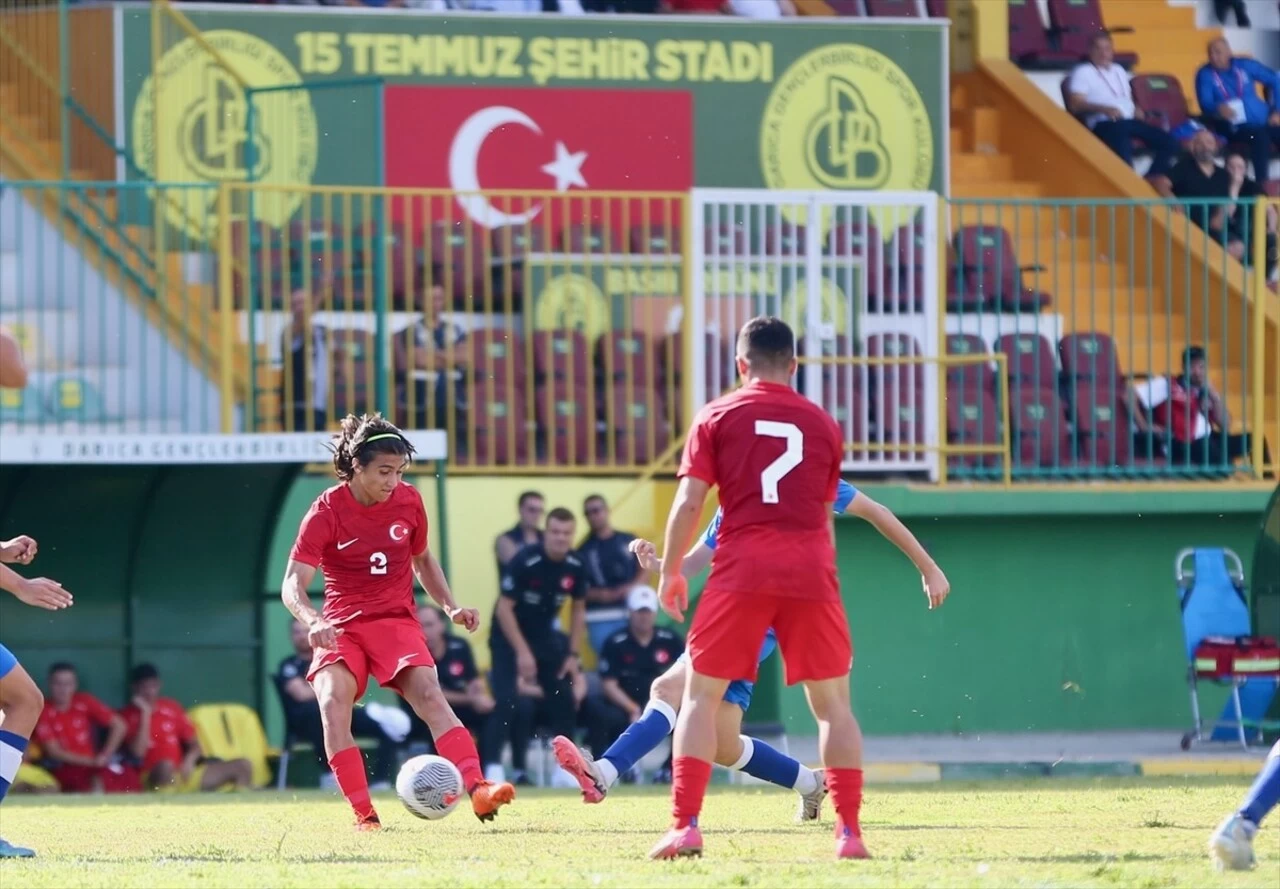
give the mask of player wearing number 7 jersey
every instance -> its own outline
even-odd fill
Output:
[[[718,485],[722,514],[713,566],[687,641],[692,666],[675,734],[672,827],[650,853],[653,859],[702,854],[702,841],[697,822],[715,754],[715,712],[731,681],[756,679],[757,653],[770,627],[775,630],[788,684],[803,683],[819,728],[820,748],[836,818],[836,852],[840,858],[867,858],[858,823],[862,786],[860,731],[850,709],[849,676],[853,652],[836,573],[832,512],[844,447],[837,424],[817,405],[795,392],[788,384],[797,367],[792,330],[778,318],[757,317],[746,323],[737,340],[736,365],[745,385],[703,407],[686,438],[680,484],[666,527],[660,590],[662,606],[679,621],[689,601],[682,565],[709,489]],[[947,592],[943,589],[929,591],[931,604],[939,604]]]
[[[403,696],[431,730],[437,751],[458,767],[478,818],[492,821],[498,808],[515,798],[512,785],[485,782],[475,744],[446,701],[417,616],[413,592],[414,575],[450,619],[473,633],[479,624],[478,611],[457,606],[438,562],[428,548],[427,520],[420,492],[402,478],[414,449],[397,428],[379,416],[346,417],[333,444],[335,472],[341,483],[320,494],[304,518],[286,568],[281,598],[295,617],[307,627],[314,654],[307,678],[315,689],[321,713],[326,752],[334,777],[356,814],[359,830],[375,829],[381,825],[370,798],[362,754],[351,734],[351,716],[355,701],[363,696],[369,676]],[[325,591],[323,611],[317,614],[306,593],[318,567],[324,571]]]

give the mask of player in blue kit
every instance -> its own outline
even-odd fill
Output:
[[[673,730],[685,687],[688,653],[653,683],[650,700],[642,714],[597,761],[590,760],[565,736],[552,740],[558,763],[579,781],[586,803],[602,802],[610,786]],[[730,683],[718,714],[716,763],[783,787],[796,789],[801,796],[797,821],[817,821],[826,791],[822,770],[811,770],[762,741],[739,734],[743,715],[750,706],[754,683],[741,680]],[[887,509],[841,479],[833,509],[836,514],[851,513],[871,522],[882,534],[901,549],[927,576],[930,570],[937,573],[939,588],[946,581],[910,531]],[[683,562],[682,573],[687,577],[696,576],[710,565],[716,546],[722,512],[718,512]],[[662,569],[653,542],[637,539],[630,547],[646,570],[657,572]],[[758,656],[761,663],[773,653],[777,642],[770,630]]]
[[[0,752],[0,802],[4,798],[20,767],[28,741],[43,709],[44,701],[39,688],[9,650],[0,644]],[[72,604],[72,597],[60,584],[46,578],[24,578],[3,563],[29,565],[37,553],[37,542],[30,537],[21,536],[0,543],[0,587],[26,604],[57,611]],[[26,385],[27,375],[16,339],[4,328],[0,326],[0,387],[21,389]],[[33,857],[34,852],[27,848],[15,846],[0,838],[0,859]]]
[[[1258,776],[1249,791],[1241,808],[1223,821],[1210,838],[1209,846],[1212,859],[1220,870],[1251,870],[1257,863],[1252,843],[1262,819],[1280,802],[1280,742],[1276,742],[1271,749]]]

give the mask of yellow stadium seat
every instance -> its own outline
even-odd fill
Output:
[[[242,703],[203,704],[191,709],[188,715],[196,729],[199,742],[205,755],[223,760],[246,759],[251,763],[253,771],[253,787],[265,787],[271,780],[270,760],[280,757],[280,752],[269,746],[263,726],[256,712]]]
[[[29,386],[25,389],[0,389],[0,421],[15,421],[21,423],[34,423],[44,418],[45,414],[40,391],[36,386]]]

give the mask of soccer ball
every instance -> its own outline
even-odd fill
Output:
[[[429,820],[438,820],[450,814],[464,794],[463,782],[459,771],[451,761],[435,755],[418,755],[407,760],[401,768],[396,779],[397,795],[408,811],[418,817]]]

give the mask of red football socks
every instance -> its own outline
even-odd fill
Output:
[[[352,746],[336,753],[328,760],[331,770],[343,794],[359,819],[377,818],[371,802],[362,752],[358,747]]]
[[[859,814],[862,801],[863,777],[863,769],[829,768],[826,772],[826,781],[838,818],[837,831],[842,823],[856,836],[860,836]]]
[[[434,740],[438,754],[451,761],[459,770],[465,788],[469,794],[477,784],[484,780],[476,746],[473,738],[465,727],[457,726]]]
[[[676,829],[684,828],[695,822],[702,805],[712,772],[712,763],[689,756],[675,757],[673,764],[673,816]]]

